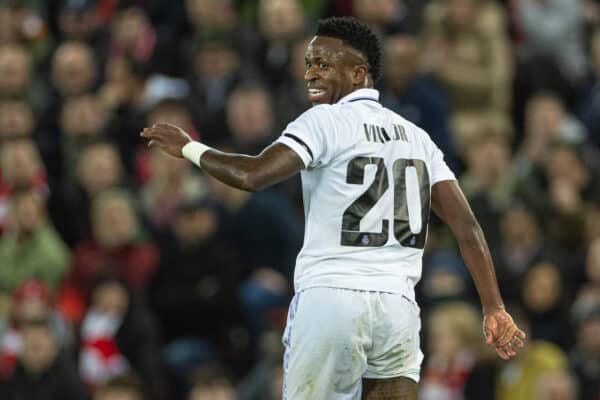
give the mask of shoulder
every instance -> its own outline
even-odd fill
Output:
[[[298,119],[320,119],[327,118],[333,111],[335,105],[325,104],[320,104],[314,106],[307,110],[298,117]]]

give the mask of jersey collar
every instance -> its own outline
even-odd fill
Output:
[[[339,104],[341,104],[358,101],[362,101],[362,100],[379,102],[379,91],[375,89],[367,88],[358,89],[348,94],[338,101]]]

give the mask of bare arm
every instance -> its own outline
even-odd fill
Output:
[[[500,293],[490,253],[483,232],[472,211],[462,191],[456,181],[443,181],[434,185],[432,191],[432,207],[435,213],[445,222],[449,225],[458,242],[462,256],[469,270],[479,294],[484,314],[484,334],[489,345],[494,345],[499,356],[506,359],[516,355],[515,348],[523,346],[525,335],[514,323],[511,316],[504,309],[504,305]]]
[[[199,162],[205,172],[226,184],[247,191],[257,191],[282,181],[297,173],[304,167],[304,163],[295,152],[283,144],[276,143],[269,146],[256,156],[226,153],[212,149],[204,152]],[[180,128],[167,124],[157,124],[149,128],[145,128],[141,134],[143,138],[149,139],[149,146],[159,148],[172,156],[182,158],[182,148],[192,140],[187,133]]]
[[[462,256],[473,278],[482,303],[484,312],[505,308],[500,294],[492,261],[490,253],[482,231],[468,203],[456,181],[443,181],[434,185],[432,192],[432,207],[434,211],[443,221],[449,225],[458,242]]]

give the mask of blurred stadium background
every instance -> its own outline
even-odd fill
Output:
[[[319,17],[352,14],[370,23],[384,42],[385,76],[378,84],[383,104],[426,129],[447,156],[486,233],[507,306],[527,331],[531,341],[519,359],[502,363],[483,345],[477,296],[450,233],[436,219],[432,222],[419,292],[423,321],[424,361],[421,390],[422,400],[600,400],[600,1],[589,0],[1,0],[0,5],[0,399],[189,400],[267,400],[281,398],[281,335],[292,290],[292,269],[303,235],[300,183],[297,177],[264,192],[251,194],[230,189],[203,175],[190,164],[147,149],[137,136],[142,127],[161,121],[179,125],[210,146],[254,155],[281,133],[287,122],[308,108],[303,81],[304,51]]]

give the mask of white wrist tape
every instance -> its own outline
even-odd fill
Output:
[[[196,141],[191,141],[184,146],[181,150],[183,157],[195,164],[196,166],[200,167],[200,159],[203,153],[207,151],[212,149],[212,148],[201,143]]]

